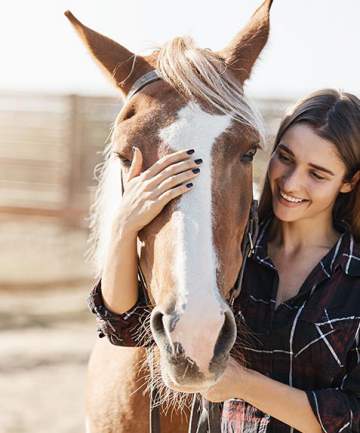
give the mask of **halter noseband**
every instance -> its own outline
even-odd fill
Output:
[[[253,256],[255,248],[254,244],[258,234],[259,225],[257,207],[258,209],[258,200],[252,199],[249,217],[245,230],[241,248],[243,260],[235,285],[231,290],[228,302],[231,308],[240,293],[242,284],[245,266],[248,257]],[[202,410],[202,414],[197,413],[202,407],[197,398],[197,394],[195,394],[191,411],[189,429],[189,433],[194,433],[199,431],[200,425],[206,428],[205,424],[210,426],[214,424],[214,417],[219,415],[216,411],[215,405],[210,402],[203,403]],[[126,103],[137,93],[146,86],[158,80],[162,79],[158,70],[153,70],[145,74],[135,81],[130,90],[126,98]],[[159,407],[152,404],[156,399],[158,392],[156,386],[152,386],[150,394],[150,433],[160,433],[160,414]],[[137,269],[138,267],[138,275],[142,283],[145,290],[144,296],[149,304],[148,289],[144,275],[142,271],[138,260]],[[124,193],[123,173],[121,169],[121,184],[122,196]],[[153,363],[149,362],[150,373],[153,369]],[[153,359],[150,355],[148,358]]]

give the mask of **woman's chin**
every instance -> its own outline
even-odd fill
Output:
[[[303,209],[299,208],[287,208],[283,206],[273,203],[273,212],[276,218],[281,221],[284,222],[292,222],[297,220],[301,218],[303,213]]]
[[[285,212],[278,212],[274,211],[274,214],[279,221],[284,222],[293,222],[298,220],[300,216],[290,215]]]

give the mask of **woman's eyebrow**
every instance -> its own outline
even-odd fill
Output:
[[[284,144],[279,144],[278,147],[284,150],[290,154],[295,157],[294,153],[292,152],[290,148],[289,148]]]
[[[320,166],[310,163],[309,164],[310,166],[316,169],[327,173],[333,176],[335,176],[335,175],[332,171]]]
[[[308,164],[308,165],[320,171],[326,172],[328,174],[335,176],[335,174],[330,170],[321,166],[311,163]],[[284,144],[279,144],[278,147],[292,155],[294,158],[295,156],[295,155],[290,148],[289,148]]]

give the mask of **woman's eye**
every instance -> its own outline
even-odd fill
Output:
[[[281,153],[279,153],[279,159],[286,162],[290,162],[290,159],[283,154]]]
[[[243,155],[241,158],[241,161],[244,162],[252,162],[257,150],[258,149],[253,149]]]
[[[320,180],[324,180],[325,178],[318,175],[314,172],[312,172],[312,174],[315,178]]]

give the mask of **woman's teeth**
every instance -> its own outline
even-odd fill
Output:
[[[280,190],[280,194],[282,198],[283,198],[287,201],[294,203],[299,203],[305,201],[304,199],[301,199],[290,196],[286,194]]]

